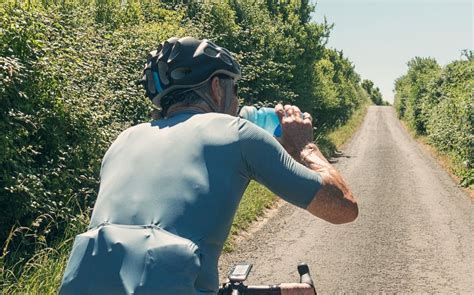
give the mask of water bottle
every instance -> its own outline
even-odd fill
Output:
[[[281,137],[282,132],[280,123],[277,115],[274,108],[264,107],[258,109],[252,106],[243,106],[239,114],[241,117],[253,123],[262,128],[274,136]]]

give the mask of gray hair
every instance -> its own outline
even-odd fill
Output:
[[[217,106],[212,99],[211,94],[211,83],[212,77],[206,81],[207,82],[195,88],[174,91],[166,96],[166,99],[162,99],[160,104],[161,106],[161,117],[166,117],[168,111],[171,106],[179,103],[185,106],[189,106],[200,103],[204,102],[208,104],[213,111],[221,111],[223,110],[218,110]],[[224,90],[224,93],[226,104],[225,108],[227,108],[228,101],[230,101],[229,97],[232,93],[232,88],[231,78],[225,79],[220,78],[219,82],[221,86]]]

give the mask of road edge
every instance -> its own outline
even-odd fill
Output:
[[[404,121],[397,118],[400,123],[402,127],[411,137],[425,153],[435,160],[439,165],[450,177],[461,190],[468,194],[472,201],[474,201],[474,190],[468,187],[464,187],[460,185],[460,178],[452,172],[451,166],[453,165],[448,157],[440,152],[434,147],[423,140],[423,138],[417,135],[408,127]]]

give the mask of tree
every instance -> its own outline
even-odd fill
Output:
[[[383,99],[383,97],[378,87],[375,87],[374,83],[370,80],[366,79],[362,81],[361,86],[367,93],[374,104],[379,105],[384,105],[386,104]]]

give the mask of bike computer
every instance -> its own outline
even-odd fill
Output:
[[[246,280],[248,275],[250,272],[253,265],[251,264],[244,263],[240,263],[235,265],[234,265],[228,277],[231,282],[241,282]]]

